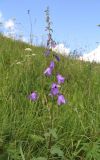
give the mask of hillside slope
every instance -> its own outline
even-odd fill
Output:
[[[56,151],[51,153],[51,159],[54,160],[62,159],[75,160],[99,160],[100,156],[100,65],[95,63],[88,63],[75,60],[70,58],[60,57],[60,61],[58,63],[55,59],[55,68],[53,74],[50,78],[44,76],[44,71],[47,67],[52,59],[52,54],[48,58],[44,56],[45,49],[42,47],[38,47],[30,46],[27,44],[9,39],[0,36],[0,156],[1,160],[8,160],[6,159],[15,160],[36,160],[35,156],[36,157],[45,157],[44,160],[45,160],[48,154],[48,134],[50,126],[50,114],[47,108],[52,105],[54,110],[53,113],[53,127],[51,132],[52,136],[52,140],[51,142],[52,146],[59,146]],[[66,78],[65,82],[60,89],[64,95],[68,102],[68,103],[63,105],[59,107],[51,97],[49,96],[51,84],[56,81],[55,73],[60,73]],[[39,95],[39,99],[35,102],[29,101],[28,96],[32,91],[36,91]],[[25,51],[26,47],[32,47],[32,52]]]

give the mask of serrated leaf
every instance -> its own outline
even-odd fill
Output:
[[[99,160],[100,158],[99,159],[100,155],[100,147],[98,143],[99,142],[93,142],[89,143],[83,143],[83,150],[84,150],[86,154],[86,158],[85,156],[86,160],[90,159],[94,159]]]
[[[50,135],[50,133],[45,133],[44,135],[45,137],[49,137]]]
[[[60,157],[64,157],[64,153],[63,152],[60,148],[61,147],[55,146],[53,146],[50,151],[51,153],[51,154],[55,155],[56,154]]]
[[[30,135],[30,137],[33,141],[34,143],[43,142],[44,140],[45,139],[41,136],[37,135]]]
[[[57,139],[58,138],[55,127],[54,129],[50,129],[49,133],[55,138]]]

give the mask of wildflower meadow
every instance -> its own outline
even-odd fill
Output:
[[[54,52],[51,48],[55,47],[56,43],[53,39],[51,23],[49,12],[49,7],[45,11],[47,25],[45,29],[47,34],[47,42],[46,47],[34,46],[32,44],[32,29],[31,27],[30,40],[31,44],[29,44],[9,38],[0,35],[0,160],[100,160],[100,64],[81,61],[70,56],[64,56]],[[30,18],[30,11],[27,12]]]

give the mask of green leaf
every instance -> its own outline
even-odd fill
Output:
[[[0,160],[7,160],[8,159],[8,155],[6,153],[1,155],[0,156]]]
[[[43,157],[37,157],[39,158],[33,157],[32,160],[47,160],[47,158]]]
[[[92,142],[88,143],[83,143],[84,147],[83,145],[83,150],[85,151],[86,157],[85,156],[86,160],[90,159],[94,159],[99,160],[100,158],[100,147],[98,142]]]
[[[32,135],[28,136],[33,140],[34,143],[42,142],[41,143],[45,140],[44,139],[42,136],[37,135]]]
[[[44,134],[45,137],[49,137],[51,134],[53,138],[57,139],[58,137],[56,131],[57,133],[56,128],[53,129],[49,129],[49,132]]]
[[[39,157],[35,160],[47,160],[47,158],[43,157]]]
[[[34,157],[30,160],[36,160],[36,157]]]
[[[49,137],[50,135],[50,133],[45,133],[44,135],[45,137]]]
[[[53,138],[57,139],[58,137],[56,131],[57,133],[56,128],[53,129],[50,129],[49,133],[53,136]]]
[[[52,155],[55,155],[56,154],[60,157],[64,157],[64,153],[63,152],[60,148],[61,147],[55,146],[53,146],[50,151]]]
[[[22,159],[23,160],[25,160],[24,154],[22,148],[21,144],[20,146],[20,152]]]

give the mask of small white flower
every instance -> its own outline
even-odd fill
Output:
[[[37,54],[32,54],[32,56],[35,56]]]
[[[16,64],[21,64],[21,62],[17,62]]]
[[[32,49],[30,48],[25,48],[25,51],[30,51],[31,53]]]

